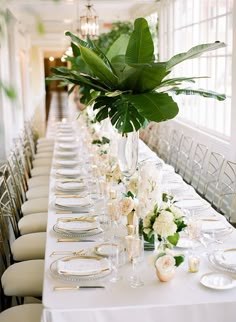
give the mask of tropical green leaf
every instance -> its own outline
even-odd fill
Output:
[[[137,110],[143,117],[150,121],[160,122],[168,120],[173,118],[177,115],[179,110],[176,102],[166,93],[161,93],[153,92],[151,93],[145,93],[134,95],[123,95],[124,99],[130,102]]]
[[[120,133],[127,133],[132,132],[141,128],[145,120],[145,119],[137,110],[134,106],[127,101],[126,101],[121,98],[121,99],[116,100],[111,106],[109,112],[109,116],[111,120],[112,125],[115,126]]]
[[[184,261],[184,257],[185,259],[184,255],[180,255],[178,256],[174,256],[175,260],[175,265],[176,267],[180,266],[180,263],[181,265]]]
[[[68,91],[68,95],[70,95],[74,90],[76,86],[77,85],[75,85],[71,86],[71,87]]]
[[[172,68],[176,65],[186,60],[195,58],[200,56],[204,53],[210,51],[215,50],[219,48],[225,47],[225,44],[221,42],[218,41],[214,43],[204,44],[198,45],[193,47],[189,50],[186,52],[181,53],[174,56],[168,61],[167,62],[167,70],[171,69]]]
[[[70,37],[73,42],[80,46],[82,46],[90,48],[89,44],[78,37],[72,33],[68,31],[66,33],[65,31],[65,35]]]
[[[113,43],[106,54],[107,58],[110,60],[114,57],[120,55],[125,55],[127,48],[129,40],[129,36],[125,34],[123,34]]]
[[[182,77],[172,78],[162,81],[159,87],[170,86],[175,86],[176,84],[180,84],[184,82],[195,83],[195,81],[196,79],[209,78],[208,76],[201,76],[199,77]]]
[[[100,57],[91,50],[91,49],[84,47],[81,46],[80,49],[82,57],[85,62],[89,67],[95,76],[97,76],[101,81],[106,82],[108,86],[112,88],[116,87],[117,83],[117,78]]]
[[[128,70],[123,71],[123,79],[120,83],[123,90],[127,89],[133,90],[134,93],[141,93],[153,90],[159,86],[166,75],[166,63],[152,63],[150,64],[132,64]],[[125,78],[126,74],[128,76]]]
[[[98,89],[102,91],[106,91],[110,89],[109,88],[106,84],[107,83],[103,82],[96,78],[92,76],[85,73],[80,73],[74,70],[72,71],[71,72],[71,76],[72,74],[75,78],[79,77],[78,78],[82,77],[86,79],[91,82],[90,83],[91,87],[93,86],[97,86],[96,90],[97,89]]]
[[[51,68],[51,72],[52,72],[57,75],[69,75],[71,74],[71,70],[66,67],[53,67]]]
[[[72,42],[71,41],[71,46],[74,58],[75,57],[80,56],[80,50],[78,46]]]
[[[179,233],[175,233],[174,235],[170,236],[167,237],[167,239],[172,245],[176,246],[178,242],[179,238]]]
[[[202,96],[206,98],[212,98],[216,99],[220,101],[222,101],[226,99],[226,95],[225,94],[221,94],[213,91],[201,89],[183,88],[184,89],[175,87],[168,90],[173,92],[177,95],[183,94],[186,95],[197,95]]]
[[[126,56],[126,61],[128,64],[137,63],[148,63],[153,62],[154,58],[153,53],[154,55],[154,47],[152,38],[148,25],[147,21],[143,18],[139,18],[135,20],[134,25],[134,30],[131,35],[130,38],[125,56]]]

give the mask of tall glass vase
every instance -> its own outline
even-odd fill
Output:
[[[138,150],[139,132],[130,132],[132,133],[128,133],[121,135],[118,139],[118,159],[119,165],[123,175],[127,178],[131,177],[135,172],[137,167],[138,161]]]

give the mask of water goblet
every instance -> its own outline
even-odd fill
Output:
[[[126,236],[126,242],[127,250],[129,258],[132,263],[132,274],[129,280],[130,282],[130,286],[134,288],[140,287],[144,285],[144,284],[139,275],[137,265],[140,261],[141,258],[143,254],[143,240],[140,236],[136,235],[128,235],[130,236]]]
[[[122,276],[119,274],[120,256],[120,249],[119,244],[115,243],[112,243],[111,246],[111,253],[110,260],[113,272],[114,272],[113,276],[110,278],[110,282],[115,283],[120,282],[118,281],[122,280]]]

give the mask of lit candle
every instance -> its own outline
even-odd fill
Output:
[[[189,272],[194,273],[199,271],[200,259],[198,256],[190,255],[188,259]]]
[[[110,195],[111,200],[112,199],[116,199],[117,195],[116,191],[112,189],[111,189],[109,193]]]

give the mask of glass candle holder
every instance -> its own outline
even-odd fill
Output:
[[[200,262],[200,258],[198,256],[194,255],[190,255],[188,258],[188,271],[192,273],[198,272],[199,270]]]

